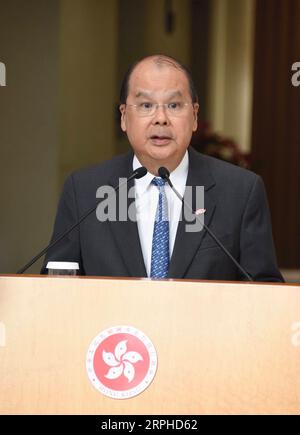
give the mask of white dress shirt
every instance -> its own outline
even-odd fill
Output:
[[[150,277],[151,265],[152,242],[155,218],[159,196],[159,189],[151,183],[155,175],[148,172],[145,176],[139,179],[135,179],[135,200],[137,215],[137,223],[142,252],[147,273]],[[166,182],[165,189],[168,205],[169,227],[169,252],[171,257],[173,251],[177,230],[179,220],[182,208],[182,203]],[[183,196],[185,191],[189,162],[187,150],[180,164],[170,175],[171,180],[178,192]],[[136,156],[134,156],[133,163],[133,171],[139,167],[142,166]]]

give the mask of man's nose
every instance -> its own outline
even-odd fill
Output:
[[[152,121],[153,124],[166,125],[170,124],[169,123],[169,119],[167,114],[166,107],[163,105],[157,105],[156,110],[153,116]]]

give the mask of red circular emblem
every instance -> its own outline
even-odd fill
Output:
[[[87,356],[87,369],[89,378],[94,386],[103,394],[112,398],[123,399],[135,396],[145,390],[154,378],[157,366],[157,357],[155,349],[151,341],[147,336],[137,329],[129,326],[117,326],[104,330],[94,339],[89,348]]]

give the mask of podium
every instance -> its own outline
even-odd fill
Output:
[[[214,414],[300,414],[300,284],[269,284],[179,280],[119,279],[84,277],[0,276],[0,414],[187,414],[191,415]],[[91,342],[101,331],[117,325],[130,325],[142,331],[150,338],[156,349],[158,361],[156,374],[151,384],[140,394],[127,400],[119,400],[104,396],[91,384],[86,371],[86,355]]]

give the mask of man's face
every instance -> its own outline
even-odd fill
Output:
[[[129,90],[126,105],[122,104],[120,108],[121,114],[121,128],[127,135],[133,149],[139,160],[150,172],[155,173],[160,166],[165,166],[171,171],[177,167],[189,145],[192,133],[197,127],[197,120],[198,104],[192,104],[188,81],[184,73],[179,69],[166,65],[157,65],[151,60],[141,62],[134,70],[129,81]],[[159,106],[151,116],[140,112],[137,107],[130,104],[145,108],[158,104],[168,104],[171,108],[179,106],[184,107],[180,113],[172,113],[164,106]]]

